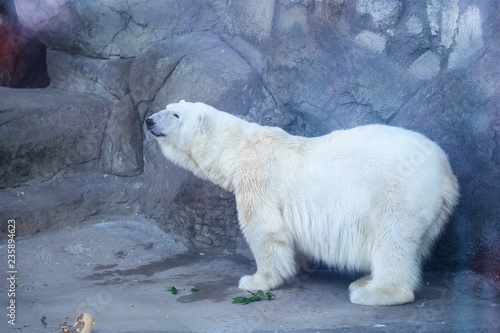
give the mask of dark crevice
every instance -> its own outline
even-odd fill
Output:
[[[49,84],[49,79],[46,62],[46,53],[47,49],[35,36],[31,35],[23,29],[17,17],[13,0],[6,0],[0,3],[0,86],[16,88],[46,88]]]

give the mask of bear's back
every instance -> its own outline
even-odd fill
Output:
[[[321,155],[329,158],[335,161],[351,162],[360,165],[366,164],[373,167],[392,166],[396,163],[407,159],[414,160],[413,163],[420,163],[429,158],[436,158],[447,157],[438,145],[423,135],[413,131],[398,127],[383,125],[365,125],[346,130],[335,131],[327,135],[311,139],[311,153]]]
[[[290,156],[281,156],[281,167],[275,168],[282,171],[276,173],[276,178],[292,187],[292,191],[301,188],[309,188],[311,192],[330,193],[342,193],[347,196],[353,192],[352,199],[361,202],[360,198],[369,192],[375,195],[379,189],[384,191],[388,188],[397,189],[401,191],[419,191],[423,188],[438,192],[443,175],[452,173],[446,155],[438,145],[419,133],[401,128],[383,125],[368,125],[346,130],[335,131],[327,135],[320,137],[304,139],[304,147],[301,154],[294,158]],[[367,195],[367,200],[371,200],[371,195]],[[353,189],[365,189],[360,192]]]

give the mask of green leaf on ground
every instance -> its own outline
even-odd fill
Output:
[[[269,301],[273,298],[277,297],[271,292],[266,292],[265,295],[266,299]]]
[[[201,290],[196,288],[191,288],[191,292],[194,293],[198,292]]]
[[[174,295],[176,295],[178,292],[177,288],[173,286],[165,286],[166,290],[170,292]]]
[[[242,296],[238,296],[233,298],[233,302],[231,303],[236,304],[247,304],[251,302],[246,298],[248,297]]]
[[[245,305],[254,302],[262,300],[264,298],[268,300],[268,301],[277,296],[270,292],[265,292],[261,290],[258,290],[255,294],[255,292],[248,291],[249,295],[245,296],[240,296],[234,297],[232,303],[235,304]]]

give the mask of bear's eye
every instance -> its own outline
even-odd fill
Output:
[[[178,114],[174,113],[173,116],[176,118],[180,118]]]

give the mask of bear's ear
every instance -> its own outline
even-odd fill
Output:
[[[203,113],[202,113],[198,115],[198,119],[200,131],[202,134],[206,134],[208,132],[209,126],[209,121],[207,116]]]
[[[186,103],[186,101],[182,99],[182,100],[179,101],[179,103]]]

